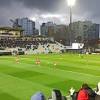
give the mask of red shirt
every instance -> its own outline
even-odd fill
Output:
[[[87,91],[85,89],[81,89],[78,94],[78,96],[77,100],[89,100],[89,97]]]

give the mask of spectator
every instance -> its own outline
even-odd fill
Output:
[[[75,91],[72,96],[72,100],[77,100],[78,94],[79,93]]]
[[[72,86],[70,90],[69,89],[70,95],[72,98],[74,91],[75,93],[75,90]]]
[[[97,89],[96,94],[99,95],[100,95],[100,81],[97,86]]]
[[[87,91],[88,85],[87,84],[83,84],[81,89],[79,91],[78,95],[77,100],[89,100],[88,92]]]
[[[75,90],[72,86],[70,90],[69,89],[70,97],[71,99],[74,100],[75,100],[74,97],[73,93],[74,95],[75,91]]]
[[[51,100],[66,100],[66,98],[62,96],[61,92],[59,91],[61,90],[57,90],[55,88],[52,92],[52,94],[51,98],[48,99]]]
[[[95,100],[100,100],[100,83],[99,81],[97,88],[96,94],[98,95],[95,96]]]
[[[32,96],[31,99],[32,100],[46,100],[44,95],[42,94],[44,93],[38,92]]]
[[[91,89],[93,88],[90,88],[87,84],[83,84],[82,87],[83,88],[79,91],[78,96],[79,100],[95,100],[96,93],[95,95],[95,92]],[[83,99],[80,98],[85,98]]]
[[[94,92],[96,91],[91,90],[93,89],[88,86],[87,91],[89,96],[89,100],[95,100],[96,93]]]
[[[60,90],[58,90],[54,89],[52,92],[52,100],[62,100],[62,96]]]

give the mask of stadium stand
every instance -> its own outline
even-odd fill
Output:
[[[32,38],[15,38],[17,39],[13,38],[2,38],[4,39],[0,39],[0,47],[3,48],[4,48],[8,51],[9,51],[8,48],[13,52],[13,49],[14,51],[16,47],[17,51],[19,51],[19,49],[23,49],[26,55],[27,54],[37,54],[46,53],[44,54],[53,53],[61,53],[64,48],[64,45],[61,44],[57,42],[52,41],[48,39],[44,39]]]

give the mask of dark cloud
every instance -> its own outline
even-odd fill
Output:
[[[82,14],[86,13],[90,13],[90,15],[96,15],[100,16],[100,10],[99,12],[100,6],[100,0],[78,0],[77,3],[76,7],[77,7],[78,12],[80,12]]]
[[[26,7],[31,8],[37,8],[44,11],[55,11],[55,10],[57,7],[62,1],[63,0],[19,0],[19,3],[21,1]]]
[[[18,2],[23,4],[26,8],[32,8],[30,9],[35,8],[45,11],[55,11],[56,7],[60,4],[61,4],[62,0],[0,0],[0,6],[4,7],[2,6],[6,7],[7,6],[11,6],[11,4],[16,3]]]
[[[0,0],[0,7],[6,7],[11,5],[13,1],[14,0]]]
[[[9,24],[8,20],[12,18],[23,17],[40,17],[41,14],[57,14],[66,16],[67,20],[70,20],[68,19],[69,15],[69,8],[67,7],[67,3],[66,1],[68,0],[0,0],[0,25],[7,24],[7,25]],[[92,21],[100,23],[100,9],[99,11],[100,7],[100,0],[76,0],[76,4],[74,8],[73,6],[73,19],[76,20],[81,20],[79,19],[88,20],[94,20]],[[59,19],[59,23],[60,21],[61,20],[63,19]],[[58,18],[57,21],[58,23]]]

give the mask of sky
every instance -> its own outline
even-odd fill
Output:
[[[27,17],[36,22],[38,28],[38,25],[44,22],[51,21],[58,24],[68,24],[69,22],[69,8],[67,4],[67,0],[0,0],[0,26],[5,26],[12,25],[12,22],[11,24],[10,19],[14,19],[13,20],[17,18]],[[84,20],[89,20],[96,23],[100,23],[100,0],[76,0],[76,2],[72,9],[73,15],[73,21]]]

